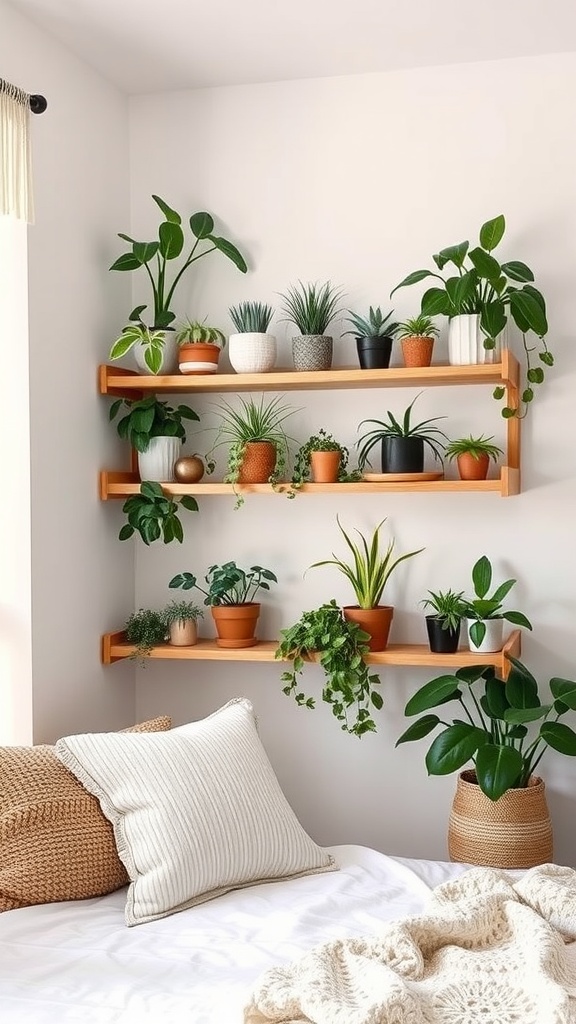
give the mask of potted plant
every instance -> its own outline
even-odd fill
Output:
[[[547,694],[541,700],[538,681],[519,660],[511,657],[512,666],[506,681],[500,680],[491,666],[462,667],[454,675],[443,675],[425,684],[408,701],[404,714],[410,717],[425,713],[402,734],[396,745],[428,736],[437,726],[443,726],[426,753],[426,767],[429,775],[459,774],[457,790],[450,818],[449,833],[449,850],[452,860],[510,868],[526,868],[552,860],[552,833],[542,780],[535,773],[547,746],[570,756],[576,756],[576,731],[557,720],[576,708],[576,682],[553,677],[548,684],[552,699]],[[445,709],[457,700],[459,705],[456,714],[447,715]],[[473,690],[478,683],[483,692],[477,695]],[[437,708],[440,714],[428,713]]]
[[[445,456],[450,462],[456,458],[460,480],[483,480],[487,478],[490,459],[496,464],[498,456],[503,454],[503,450],[493,443],[493,436],[487,437],[481,436],[477,438],[470,436],[449,441],[445,449]]]
[[[247,570],[241,569],[233,562],[210,566],[205,576],[207,590],[198,585],[196,576],[189,572],[184,572],[176,575],[170,580],[169,587],[187,590],[195,588],[205,595],[204,605],[210,606],[218,634],[217,645],[223,648],[238,649],[254,646],[257,642],[255,631],[261,607],[254,599],[259,590],[269,591],[271,582],[277,583],[277,578],[273,572],[260,566],[252,566]]]
[[[413,318],[410,318],[398,325],[398,335],[401,341],[404,364],[407,367],[425,367],[431,364],[435,338],[438,336],[439,332],[430,316],[421,314]]]
[[[140,658],[143,664],[146,657],[148,657],[153,647],[166,641],[167,635],[167,624],[163,613],[154,610],[142,608],[130,615],[125,625],[125,635],[127,642],[136,646],[132,658]]]
[[[299,621],[290,627],[280,631],[280,642],[274,657],[293,663],[292,668],[282,673],[283,691],[287,696],[292,695],[299,706],[315,708],[315,700],[298,689],[298,680],[308,659],[317,658],[324,672],[325,680],[321,697],[331,708],[333,714],[340,723],[342,730],[360,737],[367,732],[376,732],[376,726],[372,716],[374,708],[379,711],[384,704],[377,687],[380,682],[378,675],[370,673],[364,659],[369,652],[368,637],[356,623],[346,620],[334,599],[316,609],[303,613]]]
[[[399,324],[390,321],[393,314],[393,310],[384,316],[380,307],[369,306],[368,316],[361,316],[348,309],[350,315],[347,322],[352,324],[353,330],[344,333],[354,335],[356,339],[358,357],[361,369],[370,369],[389,368],[393,340]]]
[[[504,620],[516,625],[532,630],[532,625],[523,613],[516,611],[502,611],[502,603],[517,581],[513,579],[507,580],[498,587],[491,596],[487,596],[492,584],[492,566],[487,556],[482,555],[472,568],[472,576],[475,598],[464,600],[464,613],[467,618],[468,637],[470,650],[481,653],[487,653],[501,650],[503,642],[503,624]]]
[[[343,607],[344,619],[357,623],[369,637],[369,651],[381,651],[386,649],[394,610],[392,606],[379,604],[390,576],[400,563],[420,553],[423,549],[407,553],[393,560],[394,540],[390,541],[385,553],[381,554],[379,534],[385,519],[376,527],[369,541],[357,530],[362,545],[355,544],[345,531],[337,517],[338,526],[352,554],[352,562],[347,562],[334,555],[332,559],[321,561],[313,564],[310,568],[333,564],[341,571],[351,584],[357,601],[356,605]]]
[[[433,424],[445,417],[433,417],[415,424],[411,422],[412,408],[419,394],[406,409],[401,420],[397,420],[392,413],[388,411],[388,422],[372,419],[363,420],[359,425],[359,429],[365,424],[374,424],[376,428],[364,433],[356,444],[359,449],[358,462],[359,468],[363,471],[369,462],[368,457],[373,447],[381,443],[381,473],[407,474],[418,474],[424,471],[424,454],[426,445],[433,453],[435,458],[442,461],[443,443],[438,439],[447,436]]]
[[[326,333],[330,324],[340,313],[339,305],[342,295],[341,291],[335,288],[328,281],[321,285],[315,283],[307,284],[300,282],[295,286],[291,287],[282,295],[285,320],[295,325],[301,334],[292,338],[292,348],[294,369],[298,371],[326,370],[331,368],[333,351],[333,338]]]
[[[178,514],[180,505],[190,511],[198,511],[197,501],[191,496],[184,496],[178,499],[165,495],[159,483],[145,480],[140,486],[140,492],[129,497],[124,503],[122,511],[127,515],[128,522],[120,529],[119,540],[127,540],[137,531],[146,545],[162,538],[165,544],[176,540],[182,544],[183,538],[183,528]]]
[[[221,252],[244,274],[247,270],[246,261],[237,248],[227,239],[214,234],[214,221],[210,213],[200,212],[191,215],[189,222],[193,243],[189,252],[183,256],[185,238],[180,214],[168,206],[159,196],[152,196],[165,218],[159,226],[158,239],[150,242],[139,242],[122,233],[118,236],[130,244],[131,249],[121,255],[109,269],[124,272],[145,269],[151,284],[153,297],[153,321],[150,326],[155,333],[169,331],[176,315],[171,308],[175,290],[184,274],[193,263],[215,251]],[[145,372],[154,374],[175,372],[177,365],[177,349],[174,337],[166,335],[141,349],[139,336],[133,332],[126,334],[126,329],[111,348],[110,359],[120,359],[132,349],[138,366]],[[129,316],[130,325],[134,324],[143,328],[142,315],[148,306],[144,304],[136,307]],[[182,256],[181,265],[170,281],[168,275],[168,264]]]
[[[247,301],[229,308],[229,314],[237,333],[230,335],[228,352],[231,365],[237,373],[256,373],[267,372],[273,369],[276,359],[276,337],[268,332],[269,324],[275,312],[269,305],[251,301]]]
[[[275,485],[285,471],[289,452],[289,443],[292,439],[286,434],[283,424],[296,411],[283,403],[279,396],[266,400],[262,394],[259,400],[239,398],[239,406],[235,407],[223,400],[217,408],[220,415],[220,422],[212,452],[225,443],[228,447],[228,464],[224,482],[233,483],[237,509],[243,504],[243,497],[236,489],[236,484],[261,483],[269,482]]]
[[[172,334],[167,334],[167,330],[161,330],[150,328],[140,321],[126,325],[111,347],[109,358],[113,360],[120,359],[129,352],[133,350],[137,367],[146,374],[173,373],[177,367],[177,351],[175,339]]]
[[[450,589],[444,592],[440,591],[436,592],[428,591],[429,597],[422,601],[423,605],[432,609],[432,613],[425,617],[430,649],[433,653],[444,654],[456,652],[459,644],[461,621],[465,611],[463,592],[455,592]]]
[[[169,643],[175,646],[194,646],[197,642],[197,620],[203,617],[203,610],[191,601],[184,600],[180,601],[173,600],[164,610],[164,618],[169,635]]]
[[[312,476],[312,480],[316,483],[349,482],[360,479],[360,474],[356,471],[348,472],[349,450],[335,439],[333,435],[320,428],[318,434],[310,436],[306,442],[302,444],[296,453],[291,483],[294,487],[298,488]]]
[[[138,454],[138,465],[141,480],[162,481],[166,482],[175,480],[174,466],[178,458],[182,443],[187,440],[183,420],[200,421],[198,416],[188,405],[171,406],[152,395],[139,400],[119,399],[112,404],[109,415],[110,421],[114,420],[122,408],[129,411],[117,422],[117,430],[120,437],[128,441]]]
[[[178,347],[178,367],[180,372],[187,375],[213,373],[217,371],[221,349],[226,345],[226,337],[220,329],[201,322],[188,319],[181,324],[176,335],[176,340]]]
[[[433,256],[436,270],[419,270],[409,274],[394,290],[433,277],[436,285],[426,291],[421,300],[421,313],[428,316],[445,315],[449,318],[449,362],[454,365],[498,361],[498,341],[510,318],[522,334],[526,364],[527,385],[522,392],[523,415],[534,396],[533,385],[543,383],[544,367],[533,364],[536,351],[541,364],[549,368],[555,362],[546,342],[548,328],[544,296],[533,286],[534,274],[525,263],[518,261],[498,262],[493,254],[503,237],[506,225],[504,216],[500,215],[484,224],[480,230],[479,245],[471,249],[468,240],[448,247]],[[505,406],[503,416],[510,417],[522,412]],[[504,396],[505,389],[498,386],[493,394],[498,400]],[[531,332],[537,337],[537,343],[530,346],[526,336]],[[450,276],[444,278],[440,272],[447,267]]]

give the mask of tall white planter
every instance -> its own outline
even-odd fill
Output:
[[[448,344],[449,350],[449,364],[455,365],[491,364],[500,362],[502,344],[504,332],[496,339],[495,349],[486,349],[483,344],[484,336],[480,329],[480,314],[463,314],[450,319],[449,324]]]
[[[182,442],[180,438],[174,437],[154,437],[150,439],[147,451],[138,453],[138,465],[141,481],[168,482],[175,482],[174,465],[180,455]]]
[[[230,362],[234,370],[238,373],[255,373],[268,372],[274,367],[276,359],[276,337],[270,334],[251,332],[233,334],[229,335],[228,350]]]
[[[164,342],[162,352],[162,361],[159,374],[165,375],[169,375],[178,373],[178,348],[175,331],[166,331],[164,334]],[[137,366],[142,374],[151,375],[151,371],[145,361],[146,346],[137,343],[133,348],[134,358]]]
[[[489,619],[483,620],[486,630],[482,643],[478,646],[475,645],[471,637],[470,632],[471,626],[478,620],[466,618],[469,648],[473,653],[492,653],[500,651],[503,646],[503,619]]]

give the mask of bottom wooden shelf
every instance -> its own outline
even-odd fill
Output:
[[[501,651],[488,654],[473,653],[463,648],[454,654],[443,655],[431,653],[427,645],[409,644],[391,644],[385,651],[368,655],[368,664],[397,666],[438,667],[448,666],[454,668],[476,665],[493,665],[503,678],[507,677],[510,665],[508,655],[520,657],[520,630],[515,630],[509,636]],[[218,647],[215,639],[201,639],[193,647],[180,647],[164,644],[153,647],[149,656],[153,659],[180,660],[211,660],[245,662],[275,662],[274,654],[279,641],[260,641],[253,647],[237,650],[229,650]],[[135,647],[125,641],[125,633],[121,631],[102,635],[101,652],[102,662],[107,665],[135,655]]]

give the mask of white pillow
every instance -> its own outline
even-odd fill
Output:
[[[232,889],[263,882],[337,869],[332,857],[315,844],[301,826],[283,794],[257,733],[254,711],[247,698],[235,699],[203,720],[157,734],[102,733],[70,736],[57,741],[55,755],[101,803],[102,810],[113,825],[118,854],[130,878],[125,915],[128,926],[152,921],[210,899]]]

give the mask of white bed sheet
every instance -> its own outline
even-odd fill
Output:
[[[95,900],[44,905],[0,914],[0,1024],[207,1024],[241,1024],[243,1007],[257,977],[270,966],[287,962],[318,943],[339,937],[376,933],[382,922],[421,911],[433,886],[462,873],[464,865],[389,857],[360,846],[338,846],[329,848],[342,870],[283,882],[264,884],[227,894],[215,900],[162,920],[127,929],[124,920],[125,889]]]

